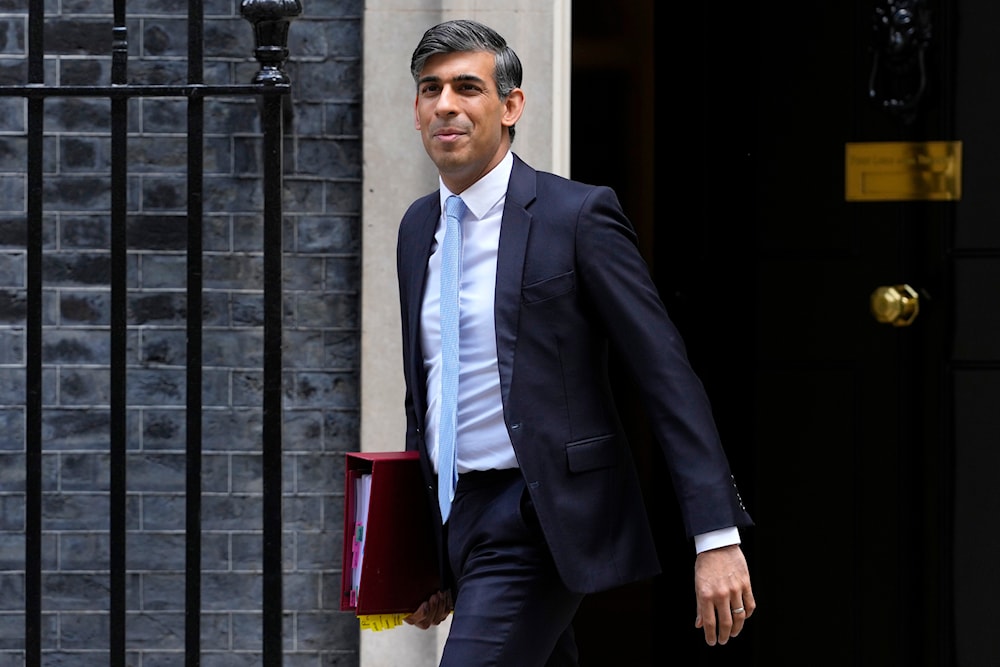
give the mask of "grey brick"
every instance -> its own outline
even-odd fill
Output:
[[[180,531],[186,528],[186,514],[187,504],[185,495],[175,494],[156,494],[146,492],[142,493],[142,530],[157,531]]]
[[[0,667],[23,667],[25,663],[25,655],[23,651],[17,650],[12,651],[0,651]],[[22,635],[23,633],[23,621],[22,623]],[[4,640],[0,637],[0,643]]]
[[[231,299],[232,325],[237,326],[262,326],[264,319],[264,306],[262,294],[256,294],[234,293]]]
[[[23,613],[0,613],[0,650],[9,650],[14,649],[19,650],[23,647],[24,641],[24,618]]]
[[[110,21],[106,19],[100,20],[57,18],[46,20],[44,36],[47,51],[56,54],[87,55],[100,55],[105,54],[109,51],[111,38]]]
[[[299,493],[322,493],[329,492],[328,484],[330,480],[344,475],[344,463],[341,457],[332,456],[319,452],[303,453],[290,457],[295,464],[297,485],[294,490]]]
[[[360,222],[356,216],[303,216],[298,219],[298,243],[295,249],[300,252],[316,252],[346,254],[358,254],[360,250]]]
[[[325,264],[323,257],[313,256],[299,256],[287,258],[284,262],[283,284],[286,291],[304,291],[321,289],[323,285]]]
[[[262,587],[261,576],[251,573],[234,573],[205,573],[202,578],[203,604],[205,609],[218,610],[222,609],[246,611],[260,609],[262,604],[261,593]]]
[[[348,328],[352,329],[358,327],[358,300],[356,295],[332,292],[328,292],[320,294],[305,293],[298,296],[296,303],[298,319],[297,324],[304,327],[342,328]]]
[[[62,405],[88,406],[105,405],[109,402],[110,379],[107,370],[79,369],[71,367],[66,367],[59,374],[59,389]]]
[[[343,452],[350,451],[356,451],[360,448],[358,440],[360,424],[359,425],[360,416],[356,410],[351,409],[343,410],[329,410],[326,414],[325,432],[326,436],[326,450]]]
[[[110,219],[107,215],[65,214],[60,217],[59,230],[60,241],[63,249],[109,249],[111,242]]]
[[[323,410],[286,410],[283,425],[283,444],[285,451],[291,452],[302,451],[310,451],[322,449],[323,427]]]
[[[20,573],[4,573],[0,572],[0,610],[7,611],[11,611],[23,608],[24,592],[24,575]]]
[[[0,409],[0,454],[6,450],[18,452],[23,451],[24,445],[24,410],[20,407]]]
[[[178,330],[150,329],[143,332],[140,360],[142,364],[152,366],[177,366],[186,364],[187,330]]]
[[[253,534],[240,533],[231,535],[232,553],[231,567],[234,571],[255,572],[261,572],[263,568],[263,537],[259,534]]]
[[[62,157],[61,166],[66,173],[77,172],[83,173],[108,170],[111,164],[110,151],[110,137],[76,136],[63,136],[60,141],[60,149]]]
[[[181,492],[185,489],[186,469],[186,457],[181,454],[155,453],[133,453],[128,456],[128,473],[127,486],[130,491],[160,492]]]
[[[75,329],[73,330],[47,330],[43,332],[42,354],[46,364],[110,364],[110,336],[108,330],[89,330]]]
[[[179,410],[166,410],[151,409],[143,411],[142,428],[142,437],[143,449],[148,450],[183,449],[186,445],[186,413]]]
[[[300,173],[307,174],[329,176],[335,178],[348,179],[361,177],[361,143],[355,139],[344,139],[336,143],[334,147],[330,146],[328,141],[317,138],[312,140],[303,140],[298,143],[300,153],[297,167]]]
[[[241,17],[237,18],[208,19],[205,23],[205,37],[206,57],[228,57],[236,59],[245,58],[253,54],[254,46],[253,31],[251,25]]]
[[[285,210],[289,213],[307,213],[323,209],[322,208],[325,189],[323,184],[311,179],[298,179],[289,177],[285,179]]]
[[[99,649],[107,649],[108,643],[110,618],[107,613],[81,612],[83,613],[60,613],[59,618],[59,637],[60,647],[65,650],[80,649],[94,650]]]
[[[110,103],[107,99],[63,98],[56,98],[45,103],[45,129],[49,132],[66,132],[73,131],[94,132],[110,130]],[[110,38],[110,29],[106,34]],[[105,30],[111,27],[107,25]]]
[[[285,368],[318,368],[324,366],[326,352],[324,332],[317,330],[301,331],[287,330],[282,334],[286,352],[283,358],[285,362]]]
[[[186,56],[188,47],[187,37],[188,33],[186,21],[178,19],[169,19],[157,18],[144,21],[142,39],[143,55],[162,56]]]
[[[23,530],[23,520],[19,526],[9,533],[5,527],[0,533],[0,570],[23,570],[25,562],[25,547],[26,539]],[[0,498],[0,505],[6,502],[7,498]],[[0,508],[0,511],[6,512],[5,508]]]
[[[242,409],[238,410],[212,411],[204,413],[203,426],[203,434],[207,449],[218,451],[254,451],[259,450],[261,444],[262,414],[260,409]]]
[[[111,58],[91,58],[79,60],[61,59],[59,63],[59,79],[62,85],[88,86],[109,84],[111,77]]]
[[[90,324],[106,326],[110,324],[110,312],[111,296],[109,291],[83,291],[77,292],[69,290],[59,292],[59,320],[61,324],[70,325]]]
[[[155,571],[183,570],[185,562],[185,538],[184,534],[168,533],[156,533],[149,531],[143,532],[134,532],[128,535],[128,549],[126,555],[127,567],[134,570]]]
[[[141,578],[142,596],[142,611],[166,610],[183,611],[185,607],[186,577],[181,573],[173,574],[151,573],[144,573]]]
[[[204,530],[245,530],[249,527],[254,528],[261,526],[262,514],[262,503],[260,498],[237,497],[228,495],[222,496],[206,495],[202,501],[202,525]]]
[[[42,436],[46,449],[107,449],[108,445],[110,422],[109,410],[100,408],[83,410],[49,408],[43,411],[42,420]]]
[[[27,71],[27,61],[21,57],[16,59],[0,59],[0,84],[5,85],[19,85],[24,83],[28,80]],[[13,127],[21,119],[22,124],[21,127],[24,127],[22,119],[15,117],[10,120]]]
[[[231,491],[238,494],[263,493],[262,479],[263,473],[263,462],[261,456],[254,454],[232,454],[230,458]]]
[[[42,579],[42,601],[44,609],[56,611],[81,611],[107,608],[109,604],[109,581],[106,574],[79,573],[66,574],[52,573],[44,573]]]
[[[282,509],[283,523],[284,528],[290,531],[323,530],[323,498],[316,496],[291,496],[283,499]]]
[[[318,527],[322,530],[334,533],[336,538],[342,541],[344,502],[343,492],[344,486],[344,479],[342,475],[329,480],[327,486],[330,493],[335,495],[323,496],[323,523]]]
[[[262,667],[263,663],[263,658],[260,653],[247,651],[229,651],[220,653],[204,653],[201,658],[201,665],[204,667]]]
[[[184,652],[177,650],[172,652],[151,650],[143,650],[141,653],[141,663],[142,667],[184,667],[186,658]],[[140,664],[137,659],[129,662],[130,665],[136,665]]]
[[[26,211],[25,189],[26,181],[24,176],[17,174],[4,174],[3,179],[0,179],[0,211],[13,212],[20,213]]]
[[[203,572],[214,571],[229,571],[231,567],[231,560],[230,535],[226,533],[203,532],[202,536],[201,565]]]
[[[283,580],[283,596],[286,608],[296,609],[298,611],[314,611],[320,609],[320,576],[318,572],[311,572],[286,574]]]
[[[108,522],[109,498],[105,495],[85,495],[47,494],[43,497],[42,508],[42,518],[47,530],[89,530],[102,531],[107,530]]]
[[[203,651],[220,651],[228,648],[231,644],[230,614],[224,612],[218,613],[203,611],[201,615],[200,634],[200,644]]]
[[[262,633],[261,613],[251,612],[245,613],[233,613],[231,619],[233,630],[233,648],[241,650],[257,650],[261,647]]]
[[[109,566],[110,536],[105,532],[62,532],[58,534],[60,560],[57,567],[63,572],[99,570],[106,570]]]
[[[232,372],[232,405],[240,407],[261,406],[263,398],[263,373],[259,371],[240,371]]]
[[[8,136],[0,137],[0,171],[6,172],[23,169],[25,162],[27,139],[24,137]]]
[[[160,649],[167,649],[171,648],[180,649],[184,647],[184,612],[169,612],[159,611],[154,614],[136,612],[127,614],[126,621],[126,645],[131,648],[136,649],[148,647],[156,647]]]
[[[203,363],[210,366],[247,367],[260,367],[263,360],[263,330],[256,330],[222,331],[205,331],[203,337]]]
[[[106,491],[110,489],[110,455],[103,452],[66,452],[59,456],[59,473],[60,489],[65,492],[84,491]]]
[[[129,82],[134,84],[157,85],[179,85],[187,82],[187,64],[182,60],[173,61],[162,59],[154,60],[137,60],[129,66]]]
[[[102,286],[110,282],[110,256],[106,254],[94,254],[63,254],[47,255],[43,257],[43,273],[48,287],[57,286],[74,287],[95,285]]]
[[[343,545],[342,532],[333,533],[329,532],[322,533],[301,533],[297,534],[298,546],[298,556],[295,565],[297,570],[329,570],[341,567]]]

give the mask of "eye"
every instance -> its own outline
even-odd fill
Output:
[[[432,95],[438,93],[440,89],[439,85],[435,83],[425,83],[420,87],[419,91],[421,95]]]

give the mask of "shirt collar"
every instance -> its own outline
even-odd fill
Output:
[[[513,164],[513,154],[508,150],[503,159],[489,172],[462,193],[461,197],[467,208],[476,219],[481,219],[504,197],[506,193]],[[445,200],[452,194],[439,178],[439,189],[441,209],[443,212]]]

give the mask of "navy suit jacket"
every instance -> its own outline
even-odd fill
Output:
[[[495,326],[504,420],[542,529],[563,582],[569,589],[587,594],[658,574],[659,565],[632,457],[608,383],[608,348],[613,348],[640,390],[653,434],[666,458],[688,536],[751,523],[734,483],[703,386],[689,365],[682,340],[666,312],[636,245],[636,235],[611,188],[586,185],[533,169],[515,156],[501,224],[495,293]],[[424,438],[426,386],[420,340],[420,313],[427,266],[440,213],[439,195],[436,191],[412,203],[398,228],[397,265],[401,306],[405,384],[406,448],[421,452],[430,501],[437,513],[436,483]]]

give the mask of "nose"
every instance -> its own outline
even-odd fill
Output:
[[[445,85],[438,96],[435,112],[440,116],[457,114],[457,107],[456,103],[458,96],[451,86]]]

